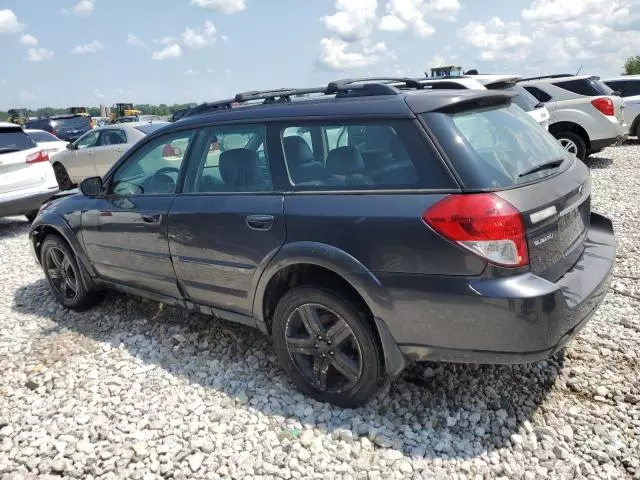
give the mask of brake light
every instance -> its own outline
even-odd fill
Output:
[[[49,156],[47,152],[48,151],[39,151],[32,154],[28,155],[26,159],[26,163],[36,163],[40,162],[49,161]]]
[[[613,101],[609,98],[604,98],[600,97],[602,98],[597,98],[591,101],[591,104],[603,114],[609,116],[614,116],[614,106]]]
[[[456,194],[447,196],[424,212],[422,216],[423,221],[442,236],[484,258],[493,264],[511,267],[519,267],[528,265],[529,261],[525,227],[522,215],[513,205],[492,193],[481,194]]]

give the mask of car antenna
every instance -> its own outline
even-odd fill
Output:
[[[579,74],[583,67],[583,65],[581,65],[575,75],[576,76]]]

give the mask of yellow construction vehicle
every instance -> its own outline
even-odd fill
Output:
[[[86,107],[69,107],[68,110],[70,114],[86,116],[89,116],[88,111]]]
[[[132,103],[116,103],[114,110],[111,114],[111,121],[115,121],[118,118],[126,116],[137,116],[143,113],[139,110],[135,109]]]
[[[16,109],[12,109],[8,110],[9,119],[7,120],[10,122],[21,126],[27,123],[29,119],[27,109],[21,108]]]

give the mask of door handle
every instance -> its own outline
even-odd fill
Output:
[[[250,215],[246,217],[246,223],[248,227],[254,230],[269,230],[273,224],[275,218],[271,215]]]
[[[151,224],[155,224],[160,223],[161,217],[160,213],[155,215],[142,215],[142,220],[146,223]]]

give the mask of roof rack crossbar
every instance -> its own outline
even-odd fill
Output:
[[[573,74],[565,73],[563,74],[558,74],[542,76],[523,78],[519,79],[519,81],[540,80],[545,79],[562,78],[576,76]]]

